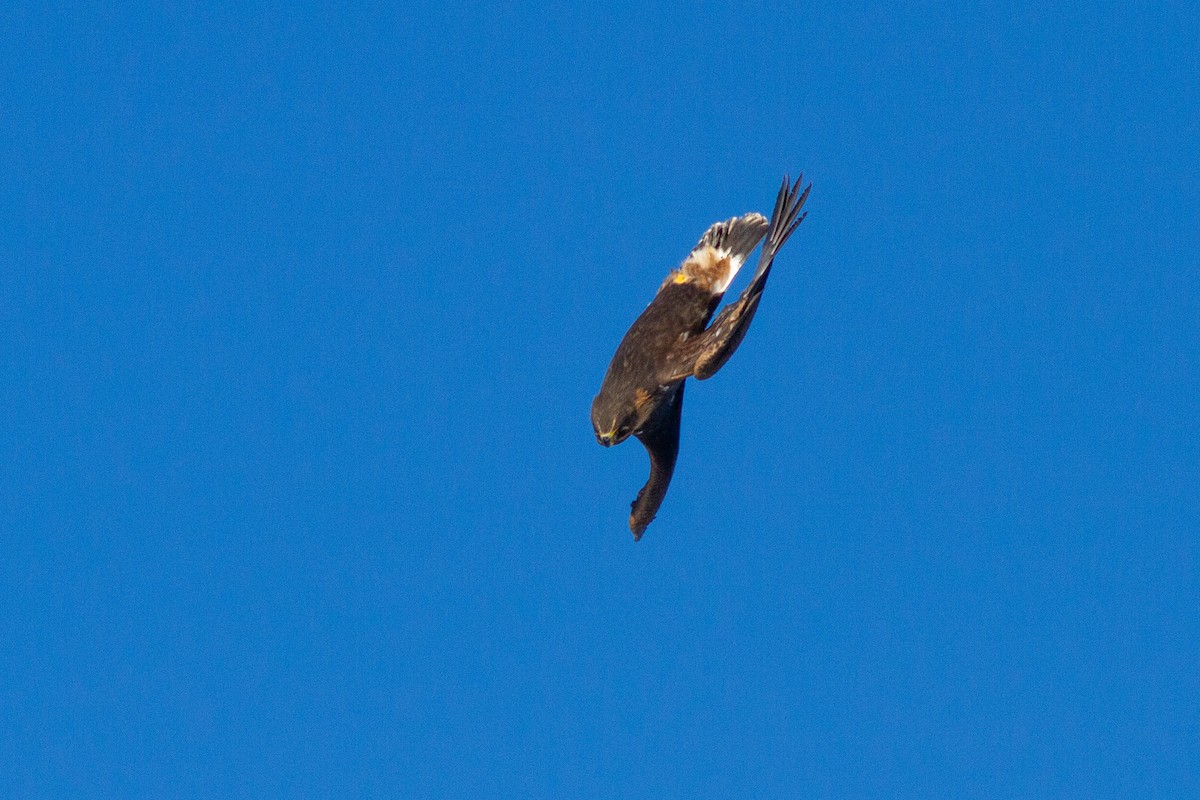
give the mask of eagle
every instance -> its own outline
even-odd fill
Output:
[[[607,448],[635,435],[649,453],[650,476],[632,503],[628,526],[638,541],[660,509],[672,476],[679,448],[681,412],[686,378],[708,379],[725,364],[742,341],[757,310],[776,254],[807,214],[800,213],[811,190],[811,183],[802,190],[803,174],[793,183],[785,176],[770,221],[757,212],[712,224],[679,267],[669,272],[651,303],[633,323],[617,348],[591,407],[591,420],[597,441]],[[741,295],[712,318],[733,278],[765,235],[765,240],[754,275]]]

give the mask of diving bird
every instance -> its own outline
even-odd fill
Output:
[[[775,256],[806,215],[801,213],[812,184],[801,190],[803,175],[793,184],[785,176],[769,223],[761,214],[751,213],[713,224],[680,266],[669,273],[651,302],[621,340],[591,407],[591,420],[597,440],[606,447],[621,443],[631,435],[638,437],[650,456],[650,476],[632,503],[629,526],[637,541],[657,514],[670,483],[678,453],[684,385],[687,378],[708,379],[724,365],[742,341],[757,310]],[[713,319],[713,315],[731,281],[765,234],[766,239],[754,274],[744,292]]]

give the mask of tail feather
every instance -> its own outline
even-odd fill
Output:
[[[763,238],[767,231],[768,224],[766,218],[758,213],[750,213],[745,215],[713,224],[703,235],[693,252],[706,247],[729,251],[732,258],[743,261]]]
[[[753,250],[767,232],[768,222],[761,214],[751,213],[714,224],[706,231],[681,268],[684,272],[699,278],[716,296],[723,293]]]
[[[755,315],[776,254],[804,218],[801,211],[811,188],[811,184],[800,191],[803,180],[802,175],[793,186],[786,177],[779,192],[758,266],[752,279],[736,301],[725,306],[702,335],[692,340],[695,360],[690,373],[701,380],[711,377],[726,363],[743,339]]]

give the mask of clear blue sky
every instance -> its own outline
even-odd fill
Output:
[[[1051,11],[1044,2],[894,8],[753,3],[666,11],[639,3],[471,10],[398,2],[348,8],[186,3],[0,10],[0,265],[0,797],[417,797],[1196,798],[1200,792],[1200,16],[1194,3],[1104,3]],[[803,170],[814,183],[807,220],[781,254],[750,336],[717,378],[690,387],[676,479],[658,519],[638,545],[625,527],[629,502],[648,472],[640,446],[597,447],[588,408],[619,338],[709,222],[770,205],[782,173]]]

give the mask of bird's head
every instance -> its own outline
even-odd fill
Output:
[[[642,420],[639,406],[632,396],[623,397],[610,395],[602,390],[595,398],[592,405],[591,414],[592,425],[598,442],[606,447],[621,443],[637,430]]]

